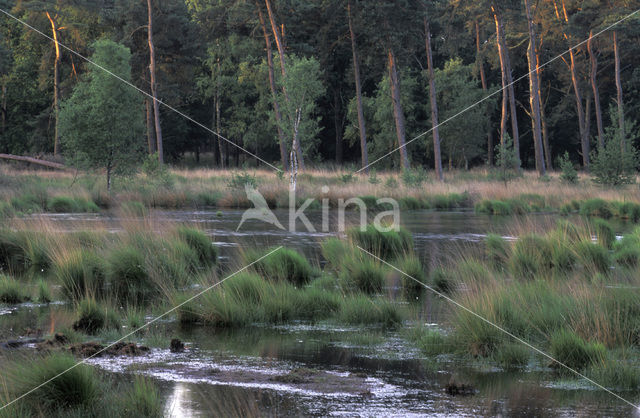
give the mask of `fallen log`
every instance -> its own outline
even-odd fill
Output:
[[[51,168],[65,170],[73,171],[73,169],[59,163],[43,160],[31,157],[0,153],[0,159],[6,159],[11,160],[22,161],[34,164],[45,166]]]

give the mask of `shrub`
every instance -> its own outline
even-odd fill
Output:
[[[344,300],[340,314],[340,318],[343,323],[358,325],[369,324],[378,324],[390,327],[398,325],[402,322],[402,316],[397,306],[388,301],[371,299],[364,295],[356,295]]]
[[[594,219],[594,225],[595,229],[598,243],[607,249],[611,249],[616,239],[616,235],[611,226],[606,220],[600,219]]]
[[[578,181],[578,175],[577,171],[574,166],[573,162],[570,160],[569,155],[567,151],[565,151],[564,155],[559,158],[558,164],[560,168],[561,172],[560,179],[565,182],[571,184],[576,184]]]
[[[604,273],[608,273],[611,264],[609,252],[603,246],[590,242],[580,242],[574,246],[577,259],[586,269],[596,272]]]
[[[227,184],[227,187],[234,189],[244,190],[245,185],[248,185],[254,188],[256,188],[258,184],[257,178],[253,175],[251,175],[245,172],[239,172],[241,173],[233,172]]]
[[[636,170],[638,163],[637,151],[631,143],[627,143],[624,150],[622,146],[622,133],[619,129],[617,123],[612,127],[608,127],[605,133],[605,146],[592,152],[591,159],[590,170],[595,183],[611,186],[619,186],[633,183],[635,180]]]
[[[567,366],[576,370],[581,370],[588,366],[598,362],[602,362],[606,356],[606,349],[602,344],[596,343],[587,343],[573,332],[565,330],[561,330],[551,335],[550,346],[550,352],[553,358]],[[554,367],[564,368],[556,363]]]
[[[54,276],[61,285],[63,292],[68,298],[73,300],[81,298],[88,295],[99,295],[103,289],[105,274],[105,267],[101,258],[93,251],[82,249],[76,249],[58,255],[54,261],[53,272]]]
[[[455,281],[450,272],[441,268],[437,268],[433,270],[431,276],[431,280],[433,288],[441,293],[446,294],[450,294],[454,290],[456,285]]]
[[[418,336],[416,343],[422,352],[427,355],[431,356],[449,353],[453,351],[454,347],[447,337],[439,331],[433,330],[427,330],[426,332]]]
[[[0,276],[0,302],[11,304],[15,304],[23,302],[29,298],[24,291],[23,285],[14,279],[6,276]]]
[[[506,369],[519,368],[527,365],[530,357],[530,352],[529,348],[520,343],[506,343],[498,346],[492,355],[494,359],[502,368]]]
[[[337,271],[341,269],[344,258],[349,254],[353,254],[354,250],[348,243],[337,238],[330,238],[321,243],[321,251],[323,256],[331,268]]]
[[[142,303],[149,299],[154,290],[145,264],[145,258],[138,248],[132,245],[127,245],[114,249],[107,255],[107,277],[116,297],[125,299],[134,302]]]
[[[159,417],[163,416],[163,402],[156,386],[152,380],[139,376],[135,376],[132,390],[128,391],[124,401],[124,408],[131,416],[144,417]]]
[[[217,260],[217,251],[210,238],[200,230],[194,228],[184,227],[180,227],[177,231],[180,238],[191,248],[197,253],[199,261],[202,265],[209,266],[214,265]]]
[[[425,289],[424,285],[427,284],[426,280],[427,276],[425,272],[422,264],[418,258],[414,256],[405,256],[396,263],[397,268],[408,275],[408,277],[402,273],[400,279],[401,280],[403,292],[405,297],[410,300],[418,298],[423,293]]]
[[[401,178],[402,182],[408,187],[416,187],[420,186],[427,181],[427,174],[425,170],[421,169],[405,169],[402,171]]]
[[[486,240],[486,253],[490,263],[495,267],[502,268],[507,262],[509,258],[510,250],[510,246],[508,242],[502,237],[498,235],[494,234],[488,234]]]
[[[602,199],[594,198],[583,201],[580,206],[580,214],[588,216],[597,217],[607,219],[611,218],[613,214],[612,209],[609,203]]]
[[[623,247],[614,253],[614,257],[617,264],[623,266],[631,268],[638,266],[640,259],[640,248],[636,247],[626,246],[628,247]]]
[[[548,241],[544,238],[534,234],[528,234],[519,238],[514,245],[510,262],[511,269],[514,275],[518,277],[531,279],[541,273],[548,271],[552,264],[552,260],[553,252],[551,246]]]
[[[513,140],[507,135],[505,135],[504,141],[496,146],[496,162],[494,176],[501,181],[503,181],[506,187],[507,183],[519,175],[520,165],[519,157],[513,145]]]
[[[388,260],[398,257],[413,250],[413,239],[410,233],[406,229],[401,228],[397,231],[393,230],[387,231],[381,231],[373,225],[368,225],[364,231],[357,227],[347,230],[347,235],[352,242],[367,251],[383,259]]]
[[[353,288],[368,294],[377,293],[381,291],[385,281],[385,270],[379,262],[366,254],[356,254],[343,261],[343,269],[340,276],[346,285]]]
[[[45,357],[20,361],[14,364],[6,374],[7,379],[11,384],[7,386],[17,397],[29,392],[25,400],[36,409],[50,413],[58,409],[74,407],[80,405],[88,405],[97,399],[100,394],[98,386],[98,380],[94,374],[92,367],[84,364],[76,364],[75,358],[67,354],[55,353]]]
[[[65,196],[56,196],[49,199],[47,203],[47,210],[52,212],[59,213],[69,213],[80,212],[81,208],[79,204],[73,198]]]
[[[295,285],[302,285],[310,281],[314,273],[313,269],[305,257],[293,249],[281,248],[252,265],[252,269],[265,278],[274,281],[287,281]],[[260,258],[262,254],[254,251],[250,251],[245,254],[245,260],[248,264]]]

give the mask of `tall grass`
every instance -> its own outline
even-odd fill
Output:
[[[364,231],[357,227],[347,230],[347,235],[354,244],[369,252],[374,254],[383,259],[388,260],[399,257],[413,250],[413,239],[410,233],[406,229],[401,228],[397,231],[393,230],[387,231],[380,230],[373,225],[367,225]]]
[[[259,260],[264,255],[274,250],[261,251],[249,250],[245,252],[244,257],[245,265],[253,263],[251,269],[259,274],[266,279],[274,281],[286,281],[298,286],[308,283],[315,274],[314,270],[309,263],[307,259],[295,250],[286,248],[281,248],[268,256]]]

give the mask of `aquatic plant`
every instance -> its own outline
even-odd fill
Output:
[[[612,248],[612,246],[616,239],[615,233],[610,223],[603,219],[595,219],[593,222],[595,230],[598,243],[605,248],[610,249]]]
[[[88,334],[95,334],[100,330],[104,328],[117,328],[119,325],[119,319],[113,310],[107,306],[99,303],[93,298],[89,297],[79,301],[76,308],[77,314],[77,319],[73,325],[74,330],[84,332]]]
[[[369,294],[377,293],[381,291],[385,281],[385,275],[386,269],[375,259],[366,254],[358,254],[356,253],[343,260],[343,266],[340,274],[340,278],[347,287]]]
[[[431,275],[431,279],[432,287],[436,290],[444,294],[449,294],[454,290],[456,285],[455,280],[449,271],[445,269],[441,268],[437,268],[432,271]]]
[[[40,279],[37,284],[37,293],[36,300],[41,303],[48,303],[52,301],[51,291],[49,285],[42,279]]]
[[[11,304],[15,304],[23,302],[29,299],[25,292],[22,284],[16,280],[10,277],[4,275],[0,275],[0,302],[5,303]]]
[[[142,417],[159,417],[163,416],[163,402],[156,386],[151,379],[150,379],[138,375],[134,377],[133,387],[125,394],[123,407],[124,411],[131,416]]]
[[[339,271],[342,267],[343,261],[346,256],[353,254],[355,249],[347,242],[336,238],[330,238],[322,242],[321,247],[322,255],[328,263],[330,267],[336,271]]]
[[[506,265],[511,251],[510,246],[504,238],[498,235],[494,234],[488,234],[486,238],[486,251],[487,257],[491,265],[497,268],[501,268]]]
[[[598,244],[590,242],[580,242],[575,245],[574,249],[578,262],[582,264],[585,269],[593,272],[608,273],[611,265],[610,255],[606,248]]]
[[[568,367],[578,370],[582,370],[586,367],[604,360],[606,356],[606,349],[601,343],[590,343],[586,342],[573,332],[566,330],[560,330],[552,335],[550,339],[550,350],[551,356]],[[562,367],[555,363],[555,367]]]
[[[344,302],[338,318],[343,323],[358,325],[371,324],[376,324],[391,327],[398,325],[402,322],[403,316],[398,306],[387,300],[375,298],[375,299],[370,298],[365,295],[355,295],[347,298]]]
[[[212,241],[206,234],[196,228],[184,227],[179,227],[176,232],[180,238],[186,242],[189,247],[196,251],[200,263],[205,266],[210,266],[216,264],[217,260],[217,250]]]
[[[535,234],[528,234],[519,238],[514,245],[510,260],[510,265],[512,273],[517,277],[530,279],[540,274],[548,271],[551,266],[553,251],[548,241],[544,238]]]
[[[266,279],[276,281],[286,281],[299,286],[308,283],[315,274],[314,270],[305,257],[295,250],[286,248],[281,248],[268,256],[254,263],[250,268]],[[269,253],[272,249],[262,252],[253,250],[245,252],[244,257],[246,264],[250,264],[265,254]]]
[[[598,198],[593,198],[581,202],[579,212],[583,215],[602,218],[607,219],[611,218],[613,214],[611,206],[608,202],[602,199]]]
[[[437,330],[427,330],[419,333],[416,337],[416,344],[424,354],[431,356],[455,352],[455,346],[448,336]]]
[[[39,415],[48,415],[57,410],[70,408],[80,405],[86,406],[98,399],[100,394],[98,381],[91,366],[83,364],[76,364],[76,360],[71,355],[60,353],[54,353],[41,358],[27,358],[11,363],[5,377],[11,392],[14,397],[28,393],[24,401],[32,414]]]
[[[80,299],[88,295],[99,296],[103,290],[105,274],[105,267],[102,259],[93,251],[86,249],[70,249],[59,252],[54,256],[53,275],[58,282],[62,287],[62,291],[67,298],[74,300]]]
[[[514,342],[512,343],[504,343],[497,346],[493,354],[493,358],[499,366],[505,369],[521,368],[527,365],[531,354],[530,349],[523,344],[518,342]]]
[[[396,267],[405,274],[401,274],[400,278],[404,296],[408,299],[411,300],[418,298],[425,290],[424,284],[427,284],[427,275],[423,266],[419,259],[415,256],[405,256],[395,263]]]
[[[410,233],[406,229],[401,228],[397,231],[393,230],[387,231],[381,231],[374,225],[368,225],[363,231],[358,227],[347,229],[347,237],[356,245],[373,254],[385,260],[390,260],[401,256],[413,250],[413,239]]]
[[[151,281],[145,265],[145,259],[140,250],[132,245],[125,245],[113,249],[108,255],[106,264],[107,278],[113,290],[112,291],[117,297],[134,302],[142,303],[150,298],[155,289]]]

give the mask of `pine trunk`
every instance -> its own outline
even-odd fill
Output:
[[[360,137],[361,159],[361,168],[364,168],[366,173],[368,173],[368,155],[366,133],[361,89],[361,85],[359,65],[357,54],[356,42],[353,27],[351,14],[350,1],[347,8],[348,12],[348,19],[351,42],[356,94],[358,124]]]
[[[481,52],[480,45],[480,31],[478,21],[475,21],[476,43],[476,61],[481,81],[481,85],[485,95],[487,92],[487,85],[486,78],[484,70],[483,59]],[[488,146],[487,162],[489,166],[493,166],[494,154],[494,150],[493,133],[491,127],[491,123],[488,123],[487,134],[487,148]]]
[[[159,105],[157,97],[156,65],[155,53],[155,49],[153,41],[153,25],[151,0],[147,0],[148,16],[148,40],[150,59],[150,63],[149,67],[150,73],[151,93],[153,98],[153,105],[154,121],[156,137],[156,147],[160,164],[164,162],[163,149],[163,143],[162,132],[160,122]]]
[[[621,147],[626,151],[626,141],[624,121],[623,96],[622,95],[621,73],[620,64],[619,48],[617,36],[617,31],[614,30],[613,33],[614,53],[615,69],[615,81],[617,94],[618,119],[620,134],[620,136],[622,139]]]
[[[258,2],[256,0],[256,6],[258,10],[259,19],[261,24],[266,45],[268,71],[270,88],[271,91],[277,130],[279,141],[280,154],[282,167],[286,172],[288,163],[287,158],[286,143],[286,139],[282,130],[281,123],[282,117],[277,99],[275,78],[272,57],[271,42],[269,33],[267,29],[262,10]]]
[[[432,131],[434,151],[434,164],[436,176],[440,182],[444,180],[443,174],[438,123],[438,115],[436,95],[435,76],[434,72],[430,39],[431,37],[429,23],[425,15],[424,19],[425,35],[425,43],[429,81],[429,91],[431,110]]]
[[[155,136],[154,127],[152,106],[151,101],[147,98],[145,100],[146,120],[147,142],[148,152],[151,156],[155,151]]]
[[[529,38],[530,39],[528,51],[529,76],[530,98],[531,113],[533,130],[534,147],[535,151],[536,168],[540,176],[546,175],[545,162],[543,156],[543,149],[541,129],[540,103],[537,68],[537,58],[535,53],[536,45],[535,29],[533,23],[530,5],[530,0],[525,0],[525,5],[528,24]]]
[[[597,76],[597,58],[594,52],[592,43],[593,31],[590,31],[587,47],[590,59],[590,81],[593,92],[594,105],[596,116],[596,120],[598,135],[598,145],[601,150],[604,146],[604,130],[602,120],[602,113],[600,105],[600,100],[599,91],[596,78]]]
[[[271,5],[269,0],[265,0],[271,27],[278,50],[280,61],[281,71],[283,78],[286,77],[285,55],[283,42],[272,11]],[[305,169],[304,159],[299,139],[295,139],[292,144],[296,152],[298,165],[301,170]],[[288,103],[289,99],[286,90],[283,85],[283,93]],[[295,125],[295,120],[292,120],[292,125]]]
[[[50,23],[55,47],[54,74],[54,88],[53,99],[54,121],[54,155],[58,155],[59,151],[59,140],[58,127],[60,98],[59,95],[59,67],[61,59],[61,55],[58,37],[58,28],[56,22],[47,11],[46,15]]]
[[[401,165],[405,170],[410,168],[407,151],[405,144],[405,121],[400,97],[399,84],[395,59],[395,55],[391,49],[388,49],[388,66],[390,85],[391,97],[393,105],[395,123],[399,150],[401,157]]]

